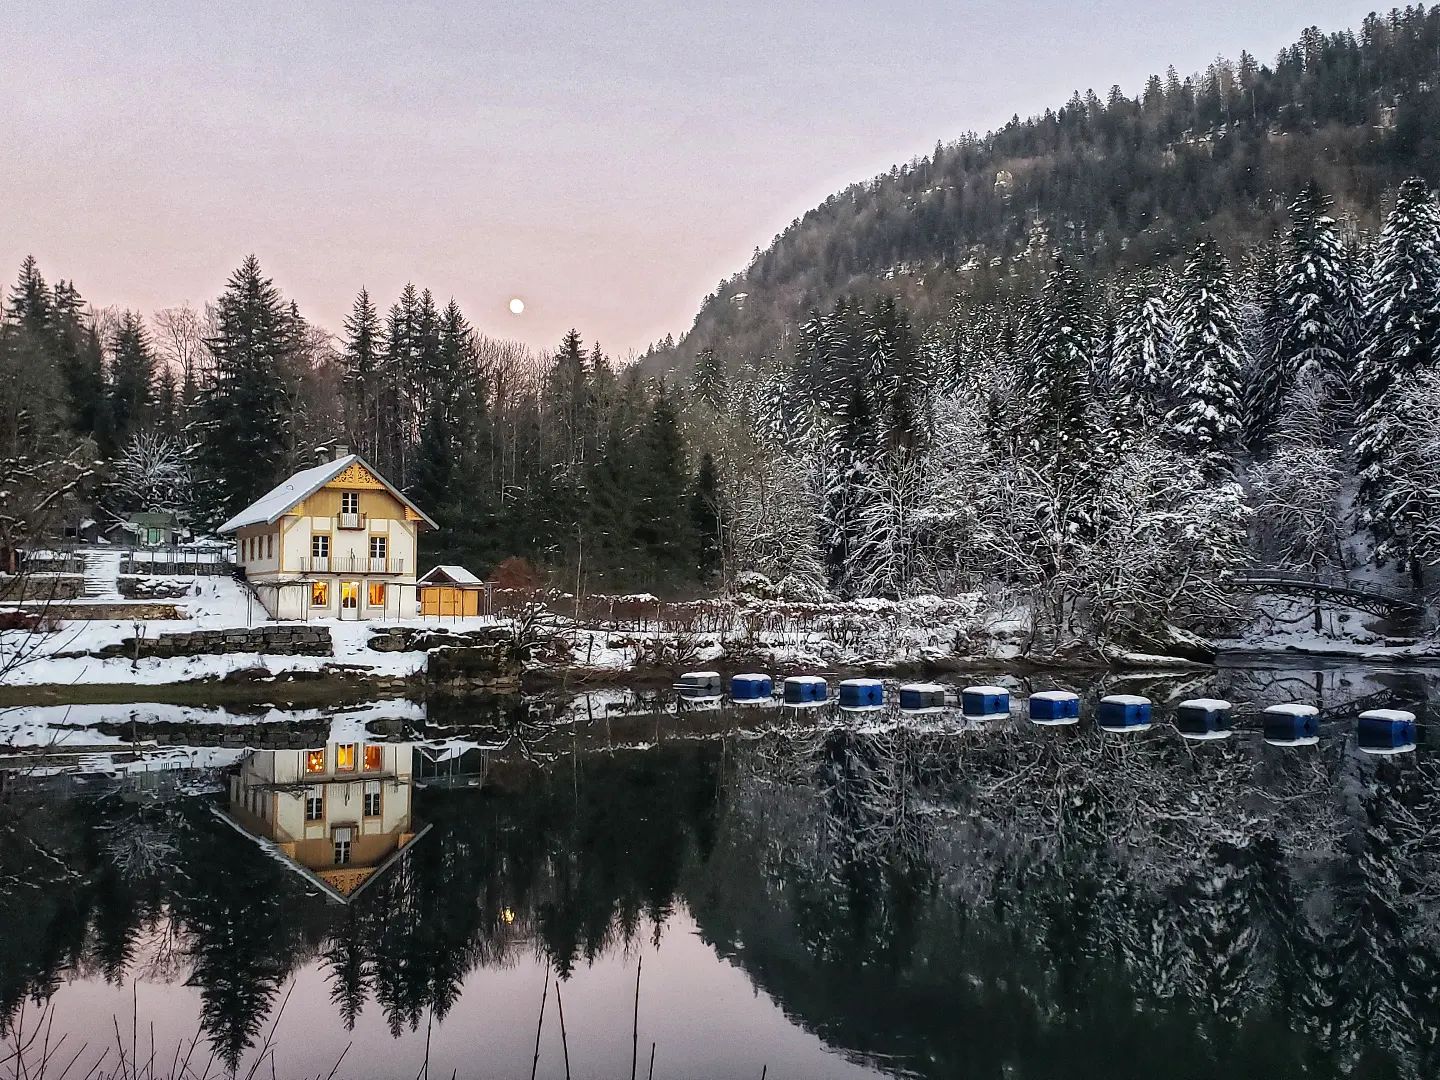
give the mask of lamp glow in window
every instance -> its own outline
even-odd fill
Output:
[[[384,582],[371,582],[368,586],[368,604],[372,607],[383,607],[385,603],[386,586]]]
[[[356,744],[338,744],[336,748],[336,770],[343,772],[354,771],[356,767]]]
[[[377,744],[366,744],[364,748],[364,769],[368,772],[380,771],[383,761],[382,747]]]
[[[313,582],[311,586],[311,607],[328,607],[328,598],[329,584],[322,581],[320,582]]]
[[[305,751],[305,770],[307,774],[321,773],[325,772],[325,749]]]

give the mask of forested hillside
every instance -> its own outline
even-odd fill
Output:
[[[1076,94],[1063,106],[1027,120],[1016,118],[999,131],[938,144],[931,154],[840,192],[792,223],[750,265],[707,298],[689,335],[651,359],[652,370],[687,365],[710,347],[731,367],[779,355],[810,308],[828,309],[842,295],[896,295],[922,325],[943,317],[955,297],[982,302],[1037,286],[1051,252],[1060,251],[1098,276],[1180,263],[1200,234],[1211,233],[1232,260],[1284,227],[1286,205],[1312,179],[1336,198],[1337,216],[1364,229],[1377,227],[1388,193],[1410,175],[1440,182],[1440,8],[1419,5],[1367,18],[1357,32],[1309,30],[1268,64],[1244,51],[1236,62],[1220,58],[1202,72],[1185,78],[1172,68],[1129,97],[1118,86]]]

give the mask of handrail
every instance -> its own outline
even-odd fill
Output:
[[[1384,586],[1366,582],[1354,582],[1312,572],[1297,571],[1274,568],[1248,568],[1235,571],[1230,579],[1237,585],[1289,584],[1307,585],[1335,594],[1382,600],[1396,605],[1417,608],[1421,606],[1419,599],[1413,595]]]

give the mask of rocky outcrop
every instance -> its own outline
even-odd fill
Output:
[[[520,692],[523,665],[509,640],[502,640],[485,644],[453,645],[433,649],[429,655],[426,670],[426,682],[433,692],[443,694],[466,694],[475,693],[508,694]]]
[[[370,649],[381,652],[416,652],[448,647],[486,646],[512,641],[513,635],[506,629],[491,627],[471,631],[457,632],[441,627],[395,627],[374,628],[374,634],[367,643]]]

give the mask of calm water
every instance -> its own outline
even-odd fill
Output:
[[[1280,750],[1246,727],[1226,742],[1188,743],[1165,724],[1138,736],[1033,727],[1019,719],[982,724],[716,710],[679,717],[646,694],[453,707],[315,734],[314,720],[247,741],[280,749],[226,748],[224,773],[98,775],[127,767],[124,758],[94,758],[67,775],[6,774],[0,838],[0,1017],[33,1032],[43,1016],[72,1048],[130,1046],[168,1076],[175,1047],[199,1039],[190,1067],[244,1073],[269,1052],[280,1075],[342,1077],[415,1076],[427,1060],[434,1076],[530,1076],[544,995],[537,1076],[586,1077],[644,1075],[667,1077],[1211,1077],[1428,1077],[1440,1074],[1440,754],[1424,740],[1414,754],[1380,759],[1357,751],[1350,717],[1358,704],[1422,708],[1440,697],[1436,676],[1352,668],[1235,668],[1199,676],[1092,683],[1083,692],[1142,691],[1161,701],[1215,694],[1251,707],[1291,699],[1332,709],[1318,746]]]

